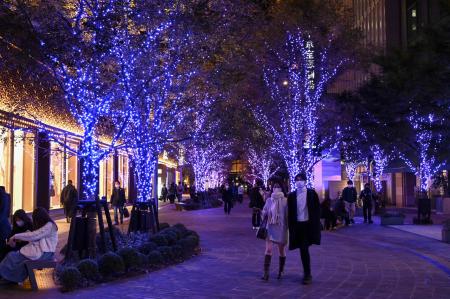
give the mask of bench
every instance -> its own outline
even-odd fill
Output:
[[[50,269],[54,269],[55,268],[57,263],[53,260],[49,261],[35,261],[31,260],[25,262],[25,266],[27,270],[31,287],[33,291],[37,291],[38,290],[38,286],[34,270]]]
[[[187,204],[182,202],[177,202],[179,203],[175,203],[175,207],[177,211],[182,211],[183,209]]]

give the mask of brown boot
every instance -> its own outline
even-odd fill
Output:
[[[284,257],[280,256],[279,259],[279,270],[278,277],[276,278],[281,279],[283,274],[284,274],[284,270],[286,259],[286,257]]]
[[[264,264],[264,273],[262,279],[262,280],[267,281],[268,281],[269,277],[270,266],[271,260],[271,255],[265,255]]]

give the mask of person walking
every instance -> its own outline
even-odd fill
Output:
[[[14,244],[9,242],[12,237],[17,234],[22,233],[33,230],[33,224],[30,218],[23,209],[18,209],[14,214],[12,218],[12,230],[10,234],[7,239],[7,243],[3,243],[3,249],[0,249],[0,262],[7,254],[12,251],[17,251],[29,243],[25,241],[21,241],[17,240]]]
[[[167,201],[168,191],[168,190],[165,184],[164,184],[161,191],[161,194],[163,202],[166,202]]]
[[[174,204],[175,203],[176,193],[176,184],[173,182],[172,182],[169,188],[168,194],[168,198],[171,204]]]
[[[305,173],[299,173],[295,178],[295,182],[296,190],[290,193],[288,197],[288,216],[289,238],[289,249],[291,250],[300,249],[300,254],[303,267],[304,276],[302,282],[304,284],[311,284],[312,282],[311,268],[309,248],[312,244],[320,245],[321,239],[320,205],[317,193],[312,189],[306,187],[307,178]]]
[[[181,182],[179,182],[176,189],[177,191],[177,198],[178,202],[181,202],[182,201],[182,197],[184,190],[183,191],[183,186]]]
[[[337,199],[334,206],[334,210],[337,220],[339,220],[341,224],[346,224],[347,226],[349,222],[348,215],[348,214],[345,208],[345,204],[341,195],[341,192],[338,192],[338,193]]]
[[[242,205],[243,201],[244,191],[244,187],[241,185],[240,184],[237,191],[238,193],[238,199],[239,203],[241,203]]]
[[[337,219],[336,214],[331,204],[331,200],[330,198],[326,198],[321,204],[321,216],[324,220],[324,229],[327,230],[332,230],[336,229],[337,223]]]
[[[229,215],[230,214],[233,203],[233,196],[232,191],[228,183],[227,185],[226,183],[225,188],[222,193],[222,199],[224,203],[224,210],[225,214]]]
[[[372,206],[373,194],[370,188],[370,184],[366,183],[364,186],[363,192],[362,190],[359,197],[361,200],[362,198],[363,206],[364,223],[368,223],[371,224],[373,223],[372,218]]]
[[[4,186],[0,186],[0,251],[4,251],[6,249],[6,245],[5,241],[9,236],[11,232],[11,226],[9,220],[11,205],[10,195],[5,190]]]
[[[42,261],[52,260],[55,252],[58,241],[58,228],[54,221],[50,217],[47,211],[41,207],[39,207],[33,211],[33,231],[16,234],[10,238],[9,242],[11,246],[20,241],[29,243],[17,251],[9,252],[0,264],[0,284],[18,283],[22,282],[27,278],[28,274],[24,263],[29,260]]]
[[[258,229],[261,223],[261,211],[265,205],[263,196],[261,193],[260,186],[256,185],[251,191],[250,198],[250,202],[249,206],[252,210],[252,223],[253,229]]]
[[[349,223],[354,225],[354,217],[356,209],[357,193],[356,189],[353,185],[353,181],[352,180],[348,180],[347,185],[343,190],[342,192],[342,196],[344,201],[346,210],[348,214]],[[348,225],[348,223],[345,224]]]
[[[78,201],[78,193],[74,185],[73,184],[72,180],[68,180],[68,184],[64,187],[61,193],[60,200],[62,206],[63,206],[66,219],[67,223],[70,223],[71,218],[75,216],[74,214],[73,216],[73,211]]]
[[[119,213],[120,215],[120,224],[123,224],[124,212],[124,206],[126,202],[125,195],[125,191],[120,185],[120,183],[117,179],[114,184],[114,188],[113,193],[112,193],[110,202],[113,207],[114,211],[114,225],[118,225],[119,223]]]
[[[285,248],[288,241],[288,225],[287,204],[287,200],[279,183],[275,183],[273,186],[272,194],[267,200],[262,211],[262,216],[264,220],[267,216],[267,233],[264,266],[264,273],[262,279],[266,281],[269,279],[269,274],[273,247],[275,244],[278,248],[279,254],[279,262],[278,279],[281,279],[283,274],[286,260],[286,253]]]

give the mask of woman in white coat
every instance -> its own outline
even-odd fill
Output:
[[[10,238],[9,243],[13,248],[16,241],[25,241],[29,243],[16,252],[10,252],[3,260],[0,264],[0,283],[16,283],[23,282],[28,276],[25,265],[25,262],[29,260],[52,260],[55,252],[58,241],[58,228],[54,221],[50,217],[46,210],[42,208],[38,208],[34,210],[32,217],[33,219],[33,231],[16,234]]]
[[[278,279],[281,279],[283,273],[286,260],[286,253],[285,249],[288,241],[287,205],[287,199],[283,192],[280,184],[276,183],[273,186],[273,190],[271,196],[267,199],[262,212],[262,217],[263,219],[267,217],[267,228],[268,232],[266,241],[266,245],[264,265],[264,274],[262,279],[267,281],[269,278],[269,273],[273,247],[274,245],[278,247],[279,255],[279,264]]]

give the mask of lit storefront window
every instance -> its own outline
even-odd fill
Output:
[[[65,163],[63,163],[64,157],[64,152],[58,143],[52,142],[51,143],[50,170],[50,209],[60,208],[60,198],[61,192],[64,187],[65,180],[63,178],[63,168]]]
[[[11,150],[10,135],[9,130],[7,130],[3,127],[0,126],[0,186],[5,186],[6,192],[10,193],[10,180]]]
[[[128,163],[128,157],[121,155],[119,155],[118,160],[118,178],[121,184],[121,185],[125,190],[125,194],[126,198],[128,198],[129,184]]]
[[[19,209],[24,209],[29,212],[33,210],[34,206],[34,196],[35,176],[34,169],[35,165],[34,161],[35,157],[34,150],[34,134],[17,130],[13,132],[0,127],[0,186],[4,186],[7,192],[12,194],[12,201],[11,209],[13,212]]]

